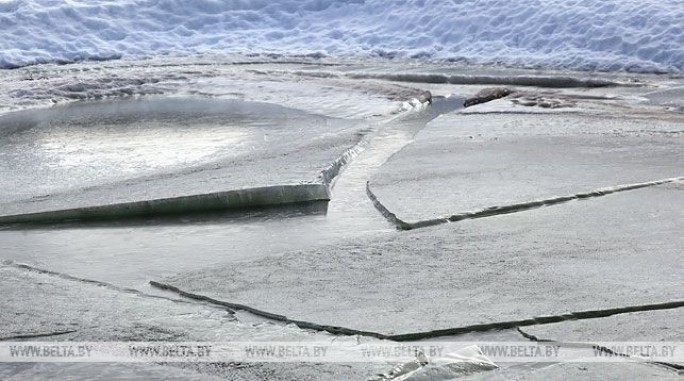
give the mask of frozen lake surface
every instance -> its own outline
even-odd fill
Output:
[[[413,334],[434,340],[525,341],[513,324],[539,337],[560,340],[684,340],[679,316],[684,268],[681,237],[682,145],[684,119],[678,97],[683,84],[680,77],[616,73],[594,78],[584,73],[401,63],[338,65],[261,62],[243,63],[159,60],[36,66],[30,70],[0,71],[6,93],[0,94],[0,215],[102,205],[284,184],[317,184],[328,187],[330,200],[252,209],[102,221],[0,226],[0,271],[2,338],[47,334],[45,340],[166,340],[379,341],[366,335],[344,336],[284,324],[242,310],[230,315],[224,307],[195,301],[148,285],[153,280],[217,300],[241,304],[307,322],[364,330],[384,335]],[[398,364],[266,364],[173,367],[142,364],[132,372],[119,365],[69,364],[0,365],[0,379],[103,377],[125,379],[266,379],[367,379]],[[617,364],[561,364],[499,364],[499,369],[457,374],[471,379],[562,379],[567,372],[619,378],[676,376],[671,367],[632,362],[621,367]],[[396,217],[415,222],[480,210],[490,211],[461,221],[404,232],[396,229]],[[464,109],[464,99],[497,82],[513,88],[513,96]],[[625,310],[610,317],[540,324],[529,319],[609,309]],[[506,209],[510,205],[590,192],[585,196],[536,208]],[[672,180],[614,194],[590,193],[607,187],[666,179]],[[648,305],[666,303],[669,309],[650,312]],[[627,328],[618,336],[606,320]],[[431,91],[433,103],[419,101],[424,91]]]

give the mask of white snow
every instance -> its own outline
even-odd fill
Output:
[[[0,0],[0,68],[11,68],[45,62],[66,62],[166,55],[275,53],[287,56],[304,55],[356,58],[373,57],[416,58],[426,60],[456,60],[474,63],[616,71],[659,72],[684,72],[684,2],[677,0],[487,0],[476,1],[456,0],[79,0]]]

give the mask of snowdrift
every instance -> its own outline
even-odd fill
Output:
[[[0,68],[14,68],[39,63],[210,53],[264,53],[361,58],[365,57],[410,58],[434,60],[453,60],[486,64],[616,71],[653,72],[681,72],[684,68],[684,4],[679,0],[642,1],[626,0],[535,0],[520,1],[500,0],[467,1],[391,0],[41,0],[0,0]]]

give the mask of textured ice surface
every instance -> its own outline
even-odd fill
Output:
[[[460,222],[388,236],[350,240],[344,244],[288,253],[259,260],[239,262],[198,272],[184,273],[168,279],[169,283],[187,291],[247,305],[292,318],[387,333],[404,333],[516,320],[581,311],[674,301],[679,299],[684,263],[681,258],[683,214],[679,207],[684,199],[683,184],[662,186],[524,212]]]
[[[205,53],[268,53],[319,56],[368,56],[466,60],[472,62],[610,70],[651,71],[681,71],[684,67],[684,7],[679,0],[648,1],[616,0],[487,1],[475,2],[459,1],[389,0],[274,0],[227,0],[166,1],[148,0],[2,0],[0,6],[0,67],[16,67],[42,62],[69,62],[87,59],[104,60],[130,56],[145,56]]]
[[[526,333],[531,334],[540,339],[561,340],[568,342],[574,341],[597,342],[606,342],[626,340],[650,342],[660,341],[665,342],[680,341],[684,339],[684,326],[673,323],[684,321],[684,309],[680,308],[675,310],[652,311],[641,312],[612,316],[599,319],[593,319],[570,321],[565,322],[527,327],[523,329]]]
[[[356,337],[339,338],[328,334],[302,331],[295,327],[263,323],[240,323],[224,310],[212,307],[148,297],[52,275],[17,268],[3,263],[0,267],[0,292],[3,296],[0,306],[0,339],[18,340],[11,337],[18,335],[46,334],[69,331],[74,332],[52,337],[46,336],[35,339],[41,341],[194,341],[227,342],[243,340],[283,341],[356,342]],[[28,363],[22,364],[0,363],[0,379],[5,380],[193,380],[249,380],[336,379],[363,379],[386,368],[387,364],[358,364],[353,369],[342,364],[305,364],[300,372],[301,364],[244,364],[238,367],[234,364],[178,364],[168,367],[157,364],[117,364],[95,363],[73,364]],[[373,339],[363,338],[367,342]]]
[[[621,362],[617,363],[567,363],[545,364],[541,366],[521,368],[516,375],[516,369],[509,371],[504,375],[494,372],[477,374],[460,380],[475,381],[473,380],[509,380],[513,379],[531,381],[566,380],[600,380],[611,381],[634,380],[672,380],[681,378],[675,371],[656,365],[650,364]]]
[[[560,114],[550,115],[464,115],[456,113],[441,116],[416,135],[415,142],[392,157],[370,180],[370,187],[381,203],[390,211],[406,221],[411,222],[496,207],[588,192],[601,188],[684,176],[682,165],[684,161],[681,121],[663,121],[654,119],[620,118]]]

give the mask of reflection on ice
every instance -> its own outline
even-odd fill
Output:
[[[169,128],[163,125],[156,125],[144,130],[131,130],[60,131],[48,134],[38,140],[35,154],[41,166],[53,168],[59,167],[63,168],[70,167],[75,170],[86,167],[99,173],[110,175],[116,172],[132,173],[172,166],[195,164],[219,152],[227,147],[237,147],[249,134],[245,131],[223,129],[212,126],[184,126],[180,128]]]
[[[334,131],[327,119],[271,104],[239,101],[175,98],[157,98],[102,102],[78,103],[44,109],[18,112],[0,117],[0,177],[13,180],[0,182],[0,201],[12,201],[137,178],[181,171],[185,172],[230,165],[231,161],[257,155],[269,155],[291,147],[294,140],[301,140],[320,131]]]
[[[379,127],[370,144],[344,171],[343,175],[333,188],[333,200],[323,213],[318,205],[296,208],[295,212],[255,214],[210,216],[185,216],[178,218],[125,221],[114,224],[79,226],[74,224],[61,226],[68,229],[46,229],[34,230],[27,236],[4,231],[6,247],[15,247],[16,258],[22,261],[98,279],[106,279],[121,285],[140,287],[150,279],[158,279],[182,271],[220,264],[226,261],[260,257],[338,241],[345,238],[368,234],[388,233],[395,230],[375,209],[365,193],[366,179],[395,152],[411,141],[412,136],[439,113],[451,111],[462,106],[462,99],[436,99],[431,109],[402,116],[393,117],[391,122]],[[294,123],[308,134],[321,136],[321,131],[335,127],[330,120],[292,111],[280,115],[282,129]],[[256,115],[252,123],[261,122],[259,129],[272,136],[270,145],[293,145],[264,122],[264,114]],[[166,180],[154,178],[143,185],[159,194]],[[210,173],[196,173],[199,180],[222,181]],[[226,167],[225,176],[239,177],[234,166]],[[256,161],[260,171],[272,161]],[[251,170],[239,174],[253,177],[258,174]],[[314,157],[327,160],[327,156],[321,157],[317,147]],[[88,228],[88,235],[81,229],[69,229],[76,226]],[[316,145],[326,144],[326,139],[316,139]],[[126,191],[124,186],[112,190],[120,193]],[[246,141],[260,143],[250,135]],[[273,106],[270,110],[288,110]],[[208,104],[222,104],[211,100]],[[303,149],[310,151],[310,144]],[[137,105],[127,102],[122,105]]]

